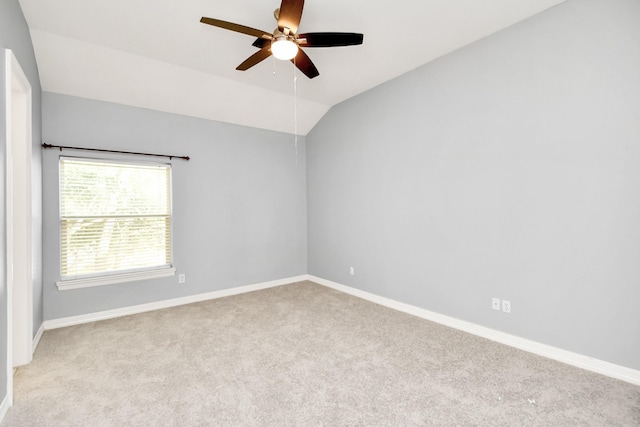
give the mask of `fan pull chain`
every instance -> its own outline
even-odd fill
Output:
[[[293,72],[293,86],[294,96],[294,140],[296,160],[296,167],[298,164],[298,141],[297,118],[297,76],[296,71],[295,56],[293,62],[294,63]]]
[[[294,72],[294,133],[296,156],[296,163],[297,165],[298,155],[298,140],[297,119],[297,76],[295,76],[295,69]]]

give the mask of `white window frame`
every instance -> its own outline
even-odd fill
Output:
[[[130,165],[157,166],[169,166],[169,171],[170,201],[169,205],[170,213],[170,262],[169,266],[154,267],[124,271],[116,273],[101,273],[62,279],[56,282],[58,290],[67,290],[99,286],[143,280],[160,278],[174,276],[177,268],[173,267],[173,194],[172,167],[171,163],[146,162],[126,161],[101,158],[78,157],[72,156],[60,156],[58,164],[59,190],[58,188],[59,205],[58,216],[59,248],[60,252],[59,267],[61,270],[62,256],[62,227],[61,194],[62,188],[60,163],[65,159]]]

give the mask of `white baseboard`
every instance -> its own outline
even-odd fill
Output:
[[[33,340],[32,351],[32,355],[36,350],[42,336],[44,332],[45,329],[44,324],[41,324]]]
[[[640,386],[640,371],[607,362],[502,332],[404,303],[324,279],[311,275],[302,275],[294,277],[233,288],[201,294],[111,310],[45,321],[34,338],[34,352],[43,330],[47,330],[119,317],[235,295],[307,280],[366,300],[383,306],[403,312],[503,344],[587,370],[625,381]]]
[[[43,321],[44,330],[48,330],[87,323],[114,318],[182,305],[225,297],[250,292],[274,287],[297,282],[307,280],[308,275],[302,275],[278,280],[237,287],[206,293],[172,299],[121,308],[93,313]]]
[[[10,402],[10,396],[5,396],[5,397],[0,405],[0,422],[3,420],[9,409],[11,405]]]
[[[308,275],[306,279],[316,283],[366,300],[383,306],[403,312],[500,343],[551,359],[637,385],[640,385],[640,371],[607,362],[512,335],[472,323],[447,316],[387,298],[314,276]]]

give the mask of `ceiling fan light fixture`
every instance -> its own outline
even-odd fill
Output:
[[[297,44],[285,36],[276,39],[272,42],[271,47],[271,51],[274,57],[281,60],[289,60],[295,57],[297,53],[298,49]]]
[[[284,60],[291,60],[294,66],[310,79],[317,77],[319,73],[316,67],[302,48],[350,46],[363,44],[363,34],[357,33],[329,32],[298,33],[298,29],[301,19],[305,0],[281,0],[280,8],[273,13],[277,23],[277,28],[271,33],[258,29],[213,18],[202,17],[200,22],[206,24],[258,38],[251,45],[259,49],[235,68],[240,71],[245,71],[268,58],[272,56],[277,59]]]

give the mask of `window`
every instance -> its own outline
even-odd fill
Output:
[[[57,284],[59,289],[68,289],[173,275],[171,245],[171,167],[166,164],[143,164],[61,157],[60,162],[60,227],[61,249],[61,279]]]

